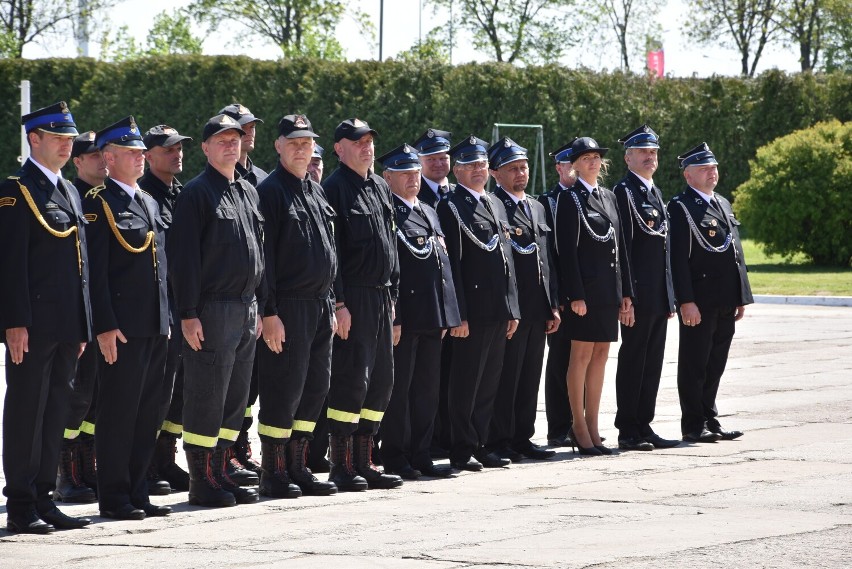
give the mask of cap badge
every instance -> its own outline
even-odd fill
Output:
[[[591,140],[588,143],[588,147],[591,148],[596,148],[597,146],[595,141]]]
[[[220,126],[231,126],[237,123],[234,119],[227,115],[223,115],[219,123]]]
[[[708,233],[709,236],[711,237],[715,237],[716,233],[716,231],[714,230],[710,230]]]
[[[435,132],[430,127],[427,132],[427,137],[430,138],[434,138],[435,136]]]
[[[168,127],[163,129],[163,134],[168,135],[174,135],[178,134],[176,130],[174,128]]]
[[[68,107],[65,101],[61,101],[59,104],[61,113],[66,114],[70,112]]]
[[[90,131],[87,133],[87,139],[89,142],[93,142],[94,141],[96,137],[96,133],[94,131]]]
[[[403,150],[406,153],[414,153],[415,151],[414,149],[407,144],[405,144]]]
[[[512,144],[511,142],[507,137],[504,142],[504,147],[509,148],[513,145]]]
[[[294,122],[294,126],[298,128],[306,128],[307,124],[306,120],[304,116],[298,115],[300,116],[297,116]]]
[[[245,115],[250,114],[250,111],[244,106],[240,104],[240,105],[237,106],[237,111],[239,115]]]
[[[137,131],[137,126],[133,117],[131,117],[130,120],[130,132],[132,133],[136,133]]]
[[[471,136],[469,140],[469,142],[471,145],[475,145],[476,143],[476,138],[475,136]]]
[[[367,126],[366,123],[357,118],[355,118],[353,122],[353,126],[357,128]]]
[[[425,238],[421,236],[422,237],[418,237],[417,242],[418,245],[424,245],[425,243]]]

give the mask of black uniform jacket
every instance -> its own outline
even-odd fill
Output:
[[[446,199],[455,189],[456,185],[448,182],[448,191],[440,199],[432,190],[425,178],[421,176],[421,181],[420,190],[417,197],[419,201],[427,204],[436,210],[438,202],[442,199]]]
[[[324,191],[320,185],[306,177],[302,179],[296,177],[280,165],[258,186],[261,212],[264,218],[265,273],[268,293],[266,306],[261,308],[263,316],[277,315],[277,299],[327,299],[331,297],[331,290],[337,271],[337,258],[335,249],[333,225],[334,211],[326,200]]]
[[[182,184],[174,177],[170,187],[148,170],[142,177],[138,179],[137,184],[140,188],[152,196],[156,201],[158,205],[160,216],[166,228],[170,227],[173,221],[174,210],[177,198],[183,188]]]
[[[91,184],[79,178],[75,178],[72,183],[77,192],[81,205],[84,198],[87,192],[93,188]]]
[[[449,198],[440,202],[437,211],[445,236],[461,319],[470,323],[485,324],[521,318],[513,255],[508,238],[509,224],[505,209],[500,201],[486,191],[478,202],[465,187],[459,185]],[[496,234],[499,241],[495,249],[489,253],[478,245],[490,242]],[[479,240],[476,244],[460,225],[449,204],[456,208],[462,224]]]
[[[549,320],[553,319],[552,310],[558,307],[558,290],[555,276],[556,272],[551,255],[552,242],[553,238],[551,229],[546,220],[546,215],[544,206],[529,196],[525,197],[531,211],[532,219],[528,218],[522,207],[514,201],[502,187],[498,186],[493,193],[504,205],[509,223],[510,240],[514,243],[513,250],[520,309],[522,319]],[[517,250],[529,247],[534,241],[537,246],[537,251],[525,255]]]
[[[568,190],[557,182],[551,189],[535,198],[545,207],[545,216],[547,225],[551,228],[550,252],[554,270],[551,276],[556,283],[558,292],[556,298],[560,301],[565,298],[566,294],[562,292],[564,287],[561,282],[559,267],[558,252],[556,246],[556,237],[555,214],[559,193]]]
[[[256,187],[268,176],[268,173],[254,164],[249,156],[247,159],[247,167],[243,167],[239,162],[236,164],[235,168],[240,177],[251,184]]]
[[[397,232],[400,273],[399,297],[396,306],[395,325],[401,325],[404,331],[424,331],[458,326],[461,322],[450,263],[443,241],[444,236],[436,211],[425,203],[419,201],[418,211],[410,209],[404,201],[394,196],[397,225]],[[428,256],[421,252],[431,247]]]
[[[668,218],[663,199],[659,189],[654,186],[650,191],[641,180],[631,171],[613,189],[617,199],[624,237],[626,254],[629,260],[634,290],[634,301],[637,307],[655,314],[675,312],[670,260],[670,239]],[[657,235],[653,232],[660,232],[664,235]]]
[[[328,201],[336,212],[335,231],[338,259],[338,275],[333,288],[337,302],[345,302],[345,289],[351,286],[390,287],[391,297],[395,300],[398,294],[399,271],[395,232],[396,225],[390,190],[387,184],[381,177],[370,171],[366,180],[346,165],[342,163],[322,184]]]
[[[668,203],[668,212],[671,223],[671,259],[675,296],[679,304],[694,302],[700,306],[719,308],[741,306],[754,303],[738,231],[739,221],[735,218],[730,203],[721,194],[715,194],[723,212],[713,207],[692,188],[688,187]],[[732,244],[723,252],[708,251],[707,247],[722,247],[730,235]],[[694,233],[693,226],[702,239],[698,239]]]
[[[91,337],[91,313],[89,293],[89,265],[82,207],[74,187],[60,177],[61,191],[55,187],[39,168],[28,159],[15,175],[19,180],[5,179],[0,184],[0,243],[4,244],[0,258],[0,333],[5,341],[5,329],[26,326],[29,335],[57,342],[85,342]],[[39,215],[52,230],[62,232],[76,226],[77,230],[65,237],[54,236],[42,224],[26,201],[18,183],[24,184]],[[77,242],[78,236],[80,240],[79,257]]]
[[[168,235],[167,244],[171,270],[170,277],[180,318],[189,319],[198,317],[199,308],[205,300],[238,301],[249,302],[256,296],[259,308],[264,305],[266,298],[263,274],[262,227],[263,219],[259,211],[257,189],[237,175],[233,184],[208,163],[203,172],[186,184],[177,201],[173,223]]]
[[[108,178],[103,186],[99,186],[88,192],[83,204],[86,215],[92,283],[91,290],[95,335],[119,328],[126,337],[149,337],[169,334],[169,317],[167,295],[167,267],[165,251],[165,226],[160,218],[156,201],[143,191],[137,191],[141,204],[127,194],[114,180]],[[134,252],[128,249],[140,249],[147,244],[141,252]],[[149,232],[153,232],[153,240],[148,242]],[[124,244],[116,236],[116,232],[122,237]]]
[[[599,198],[594,198],[579,179],[570,189],[559,193],[555,225],[557,245],[565,306],[573,300],[583,300],[590,305],[607,305],[620,304],[623,297],[633,296],[633,291],[629,263],[625,254],[625,248],[615,195],[609,189],[598,187]],[[590,235],[589,229],[599,236],[605,236],[612,226],[614,235],[606,241],[599,241]]]

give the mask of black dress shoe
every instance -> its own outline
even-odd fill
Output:
[[[115,509],[107,510],[100,510],[100,516],[106,518],[120,520],[141,520],[145,518],[146,514],[144,510],[135,508],[132,504],[125,504]]]
[[[511,464],[511,460],[499,456],[492,452],[488,452],[483,449],[475,453],[474,456],[485,468],[498,468],[505,467]]]
[[[655,449],[654,445],[641,438],[619,438],[618,443],[618,448],[622,450],[641,451],[650,451]]]
[[[569,434],[564,434],[566,435],[561,435],[552,437],[548,437],[548,445],[554,447],[566,447],[573,446],[574,441]]]
[[[613,451],[609,448],[605,446],[601,445],[594,445],[594,448],[598,450],[602,455],[612,455]]]
[[[417,468],[424,477],[439,478],[448,478],[453,476],[452,469],[444,466],[437,466],[433,464],[419,466],[421,467]]]
[[[652,444],[654,448],[658,449],[671,448],[676,447],[682,442],[679,440],[665,439],[654,433],[644,437],[645,442]]]
[[[68,516],[55,507],[38,512],[38,516],[47,523],[52,525],[57,529],[77,529],[85,527],[91,523],[91,519],[87,518],[80,518]]]
[[[735,431],[725,431],[719,426],[714,426],[712,427],[708,427],[707,431],[708,430],[712,433],[720,435],[721,440],[733,440],[741,437],[744,433],[741,431],[733,430]]]
[[[722,438],[722,436],[716,433],[711,432],[706,429],[701,429],[703,430],[689,433],[683,435],[683,440],[687,442],[696,443],[714,443]]]
[[[499,458],[506,459],[512,462],[518,462],[523,460],[524,456],[515,450],[507,446],[496,449],[491,452]]]
[[[169,515],[172,511],[172,508],[169,506],[165,506],[155,505],[150,502],[139,506],[137,508],[145,512],[146,517],[161,517]]]
[[[411,465],[407,465],[400,469],[385,469],[385,474],[396,475],[403,479],[408,480],[415,480],[419,479],[422,475],[421,471],[410,466]]]
[[[526,445],[514,447],[514,450],[525,457],[534,460],[546,460],[553,457],[556,453],[555,451],[546,449],[538,445],[530,443]]]
[[[11,533],[42,534],[46,534],[54,532],[56,528],[52,525],[41,520],[38,516],[35,511],[31,509],[27,512],[14,514],[10,513],[7,516],[7,530]]]
[[[451,465],[453,469],[460,470],[465,470],[475,472],[481,471],[483,467],[483,464],[472,458],[464,462],[458,461],[451,461]]]

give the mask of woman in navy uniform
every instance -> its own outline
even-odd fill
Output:
[[[618,321],[632,326],[629,309],[633,292],[615,194],[599,185],[604,156],[609,149],[600,147],[591,137],[581,137],[572,142],[572,159],[578,178],[567,195],[560,198],[556,213],[556,234],[564,304],[570,308],[563,313],[571,343],[571,354],[568,371],[568,389],[573,415],[572,437],[583,455],[599,455],[612,453],[602,443],[598,428],[598,412],[610,342],[618,340]]]

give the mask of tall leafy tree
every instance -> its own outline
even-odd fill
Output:
[[[71,34],[75,26],[106,8],[116,5],[117,0],[26,0],[0,0],[0,56],[20,58],[26,45],[33,43],[52,35]]]
[[[740,54],[741,66],[741,75],[753,77],[764,48],[773,38],[778,30],[776,19],[781,0],[693,0],[689,19],[685,25],[686,32],[700,43],[716,46],[720,41],[724,44],[732,45]]]
[[[284,57],[303,56],[312,56],[330,59],[342,59],[344,52],[343,48],[334,35],[335,29],[344,16],[351,16],[366,25],[368,19],[361,11],[351,7],[348,2],[339,0],[193,0],[189,7],[190,12],[196,20],[207,25],[212,30],[237,20],[257,36],[279,46]]]
[[[147,36],[147,53],[153,55],[184,54],[202,54],[202,40],[192,34],[190,16],[181,10],[175,10],[170,14],[164,11],[157,15]]]
[[[837,55],[843,55],[845,46],[847,58],[850,44],[850,22],[852,22],[852,4],[847,0],[782,0],[778,13],[778,25],[783,34],[782,41],[786,44],[791,44],[798,47],[801,71],[811,71],[817,68],[821,62],[820,57],[831,58],[832,63],[837,60]]]
[[[427,0],[436,10],[451,11],[453,15],[453,26],[457,25],[473,34],[473,46],[500,62],[542,63],[557,60],[574,39],[568,32],[567,17],[568,9],[575,4],[574,0]]]
[[[654,0],[605,0],[601,3],[581,9],[587,22],[593,22],[600,26],[608,26],[611,30],[615,39],[619,54],[620,67],[625,70],[631,70],[630,61],[644,53],[649,41],[658,41],[662,33],[655,19],[661,8],[661,2]],[[605,48],[613,42],[607,41],[602,47]]]

